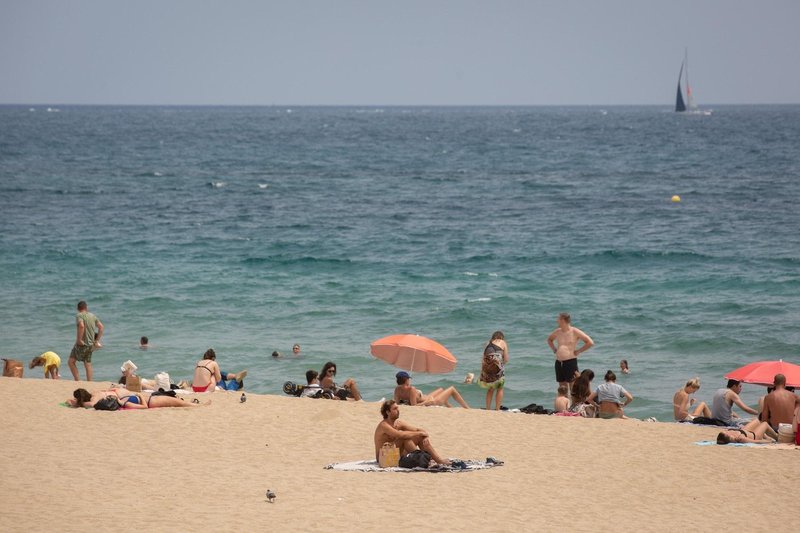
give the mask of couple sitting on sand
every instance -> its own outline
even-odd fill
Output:
[[[314,370],[307,370],[306,375],[307,384],[298,395],[301,397],[324,398],[330,399],[343,400],[351,399],[359,402],[362,398],[355,380],[351,378],[346,379],[341,387],[336,384],[334,380],[337,370],[335,363],[328,361],[323,367],[321,373],[318,373]],[[291,388],[288,392],[284,387],[284,391],[291,394]],[[290,387],[295,387],[293,383]]]
[[[463,408],[469,409],[469,406],[453,385],[447,388],[438,388],[426,395],[410,384],[411,377],[406,371],[401,371],[396,374],[397,386],[394,391],[394,401],[401,404],[431,406],[440,406],[451,407],[449,401],[452,396]]]
[[[624,408],[633,401],[633,396],[623,387],[616,383],[616,374],[609,369],[604,377],[604,383],[598,386],[594,392],[591,391],[591,382],[594,377],[594,372],[587,368],[574,379],[571,385],[571,404],[568,411],[590,418],[597,416],[608,419],[618,418],[627,419],[624,413]],[[566,389],[559,386],[559,396],[556,400],[555,409],[559,413],[565,410],[565,403]]]

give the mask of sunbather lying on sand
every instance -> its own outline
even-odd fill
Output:
[[[161,407],[193,407],[199,405],[206,405],[210,404],[210,399],[202,404],[187,402],[179,398],[165,395],[154,395],[151,393],[136,393],[120,388],[114,388],[95,391],[91,393],[85,389],[80,388],[73,391],[73,398],[67,399],[67,404],[73,407],[80,407],[89,408],[94,407],[96,402],[106,397],[111,396],[117,398],[121,407],[137,409],[143,409]]]
[[[432,405],[450,407],[449,400],[452,396],[464,409],[469,409],[469,406],[458,391],[452,385],[446,389],[438,388],[426,395],[410,384],[411,377],[406,371],[401,371],[396,374],[397,387],[394,392],[394,400],[399,403],[405,403],[412,406],[417,405],[430,406]]]
[[[769,429],[769,423],[753,419],[740,429],[730,429],[720,432],[717,437],[717,444],[722,445],[733,443],[752,443],[763,444],[774,443],[776,440],[769,438],[764,438]]]

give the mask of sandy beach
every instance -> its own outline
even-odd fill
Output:
[[[732,523],[744,531],[788,530],[797,499],[796,483],[800,476],[800,450],[790,445],[751,447],[698,446],[693,443],[715,437],[715,428],[631,420],[596,420],[442,408],[402,407],[401,418],[428,430],[437,449],[452,458],[477,459],[493,456],[506,461],[503,467],[466,473],[419,474],[342,472],[323,469],[326,464],[372,458],[372,433],[380,418],[378,403],[345,402],[250,394],[243,405],[239,394],[219,392],[195,396],[213,401],[209,407],[108,412],[69,408],[59,405],[76,387],[75,381],[1,378],[0,385],[2,436],[0,529],[5,531],[178,530],[268,531],[290,527],[298,531],[356,530],[371,531],[408,527],[429,531],[676,531],[705,531]],[[266,502],[266,489],[276,492],[276,502]],[[109,382],[79,383],[93,390]]]

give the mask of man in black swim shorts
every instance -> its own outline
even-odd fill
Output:
[[[555,365],[556,380],[562,385],[568,385],[573,381],[578,368],[577,357],[595,344],[589,336],[579,329],[571,326],[571,316],[567,313],[560,313],[557,320],[558,327],[548,337],[547,341],[556,358]],[[578,340],[583,342],[581,347],[577,348]]]

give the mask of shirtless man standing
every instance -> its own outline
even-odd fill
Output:
[[[418,449],[428,452],[436,463],[443,465],[450,465],[450,461],[440,456],[431,445],[427,432],[419,428],[414,427],[399,420],[399,405],[393,400],[386,400],[381,407],[381,412],[383,419],[378,425],[375,431],[374,438],[376,461],[384,443],[394,444],[399,449],[401,456],[409,453]]]
[[[577,357],[595,344],[589,336],[579,329],[571,326],[571,316],[567,313],[560,313],[557,320],[558,326],[550,335],[547,341],[556,358],[555,365],[556,380],[562,385],[569,386],[578,370]],[[577,345],[579,340],[584,342],[579,349]]]
[[[711,411],[705,402],[701,402],[690,414],[689,409],[695,402],[694,398],[690,399],[690,395],[696,392],[700,387],[700,382],[699,378],[695,377],[686,382],[685,386],[676,392],[673,398],[674,420],[681,422],[690,422],[697,416],[711,417]]]

